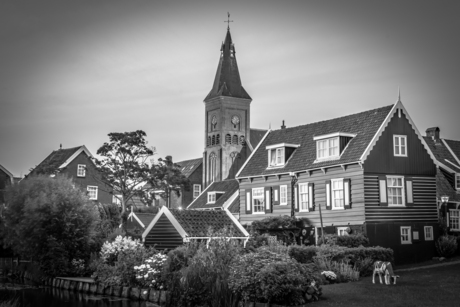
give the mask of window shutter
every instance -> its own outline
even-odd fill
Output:
[[[272,187],[272,189],[273,194],[272,197],[273,197],[272,202],[273,205],[279,205],[280,203],[280,188],[279,186],[276,186]]]
[[[308,184],[309,206],[309,211],[314,211],[315,206],[314,205],[314,183],[310,183]]]
[[[449,212],[446,212],[446,225],[448,229],[449,231],[450,229],[450,225]]]
[[[299,212],[299,202],[298,185],[295,185],[294,190],[294,206],[295,212]]]
[[[331,180],[327,180],[326,183],[326,190],[325,188],[326,194],[326,210],[332,210],[331,197]]]
[[[344,198],[344,209],[351,209],[351,180],[348,178],[347,178],[343,180]]]
[[[413,206],[413,181],[411,177],[407,177],[405,178],[406,186],[406,206]]]
[[[380,206],[388,206],[387,193],[387,187],[386,176],[379,176],[378,181],[379,179],[379,188],[380,202]]]
[[[247,189],[245,190],[246,198],[246,214],[252,214],[252,203],[251,199],[252,193],[252,189]]]
[[[265,187],[264,192],[265,192],[264,196],[265,212],[266,213],[272,213],[273,209],[272,204],[272,191],[271,187]]]

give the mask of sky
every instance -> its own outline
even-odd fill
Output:
[[[397,101],[400,87],[401,100],[423,136],[427,128],[439,126],[442,138],[460,140],[460,1],[371,1],[332,0],[318,1],[204,1],[118,1],[114,0],[50,1],[5,0],[0,2],[0,164],[17,176],[25,175],[61,144],[65,148],[84,145],[94,154],[108,138],[107,133],[142,130],[147,133],[148,145],[156,148],[154,159],[171,155],[176,162],[201,157],[204,147],[204,99],[211,89],[227,27],[227,12],[231,12],[230,27],[243,86],[252,98],[251,109],[251,128],[278,129],[284,119],[287,128],[342,116],[393,104]]]

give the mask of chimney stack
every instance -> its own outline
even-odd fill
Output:
[[[435,142],[436,143],[438,143],[440,139],[440,131],[439,127],[431,127],[433,128],[428,128],[426,131],[426,135],[427,137],[431,137]]]
[[[283,119],[281,129],[285,129],[286,128],[285,123],[285,122]]]

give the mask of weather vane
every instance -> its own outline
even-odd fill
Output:
[[[227,15],[228,13],[228,20],[223,22],[227,22],[228,24],[228,31],[229,29],[229,23],[234,21],[229,19],[230,18],[230,14],[228,11]]]

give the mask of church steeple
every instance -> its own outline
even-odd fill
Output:
[[[234,97],[235,98],[251,99],[251,98],[242,86],[237,64],[235,47],[232,41],[229,27],[227,31],[225,39],[221,46],[221,53],[219,62],[213,86],[211,90],[205,99],[205,101],[220,96]]]

